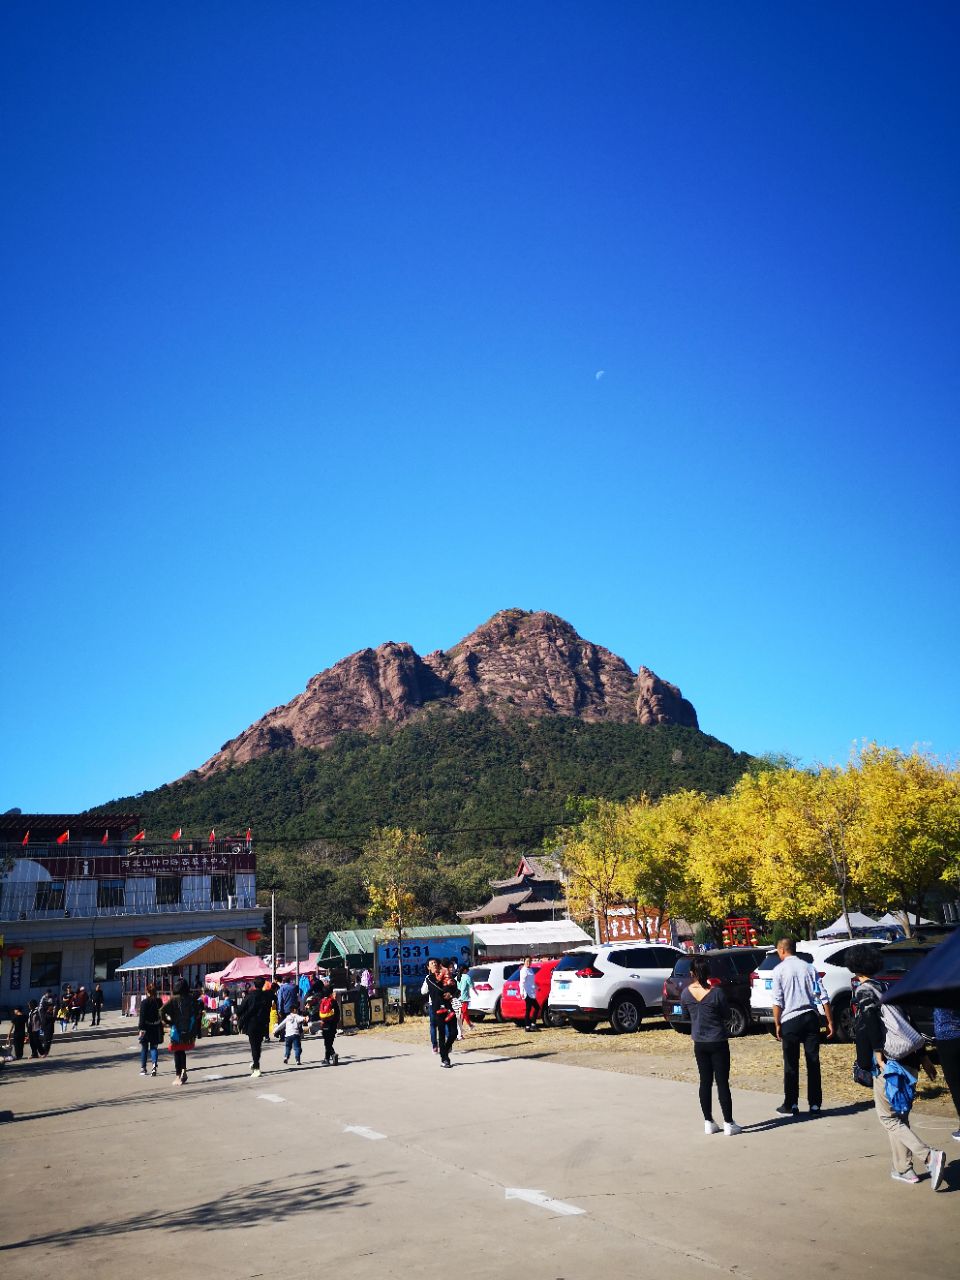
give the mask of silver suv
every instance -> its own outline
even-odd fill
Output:
[[[593,1031],[600,1022],[609,1020],[612,1029],[619,1034],[639,1031],[644,1016],[662,1016],[663,984],[684,952],[669,945],[634,941],[579,948],[565,955],[553,971],[548,1005],[551,1011],[563,1015],[579,1032]]]

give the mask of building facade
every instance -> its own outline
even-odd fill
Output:
[[[6,815],[0,816],[0,934],[3,940],[0,1010],[69,984],[90,989],[98,982],[103,986],[107,1008],[117,1008],[121,986],[115,970],[150,945],[214,934],[250,952],[262,926],[265,912],[256,904],[256,863],[251,841],[244,837],[168,841],[133,840],[141,829],[138,815]]]

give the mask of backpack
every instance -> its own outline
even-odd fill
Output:
[[[336,1006],[334,998],[325,996],[320,1000],[319,1009],[319,1017],[321,1021],[327,1021],[335,1017],[336,1013]]]
[[[885,1030],[884,1053],[887,1058],[900,1060],[923,1049],[926,1043],[922,1034],[915,1029],[906,1016],[897,1006],[884,1003],[881,1007],[881,1015]]]

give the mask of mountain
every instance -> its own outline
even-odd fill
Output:
[[[485,709],[499,719],[569,717],[586,722],[699,728],[695,710],[677,688],[643,666],[635,673],[622,658],[582,638],[569,623],[550,613],[510,609],[499,612],[448,651],[437,650],[422,657],[408,644],[390,642],[354,653],[312,678],[303,692],[286,705],[275,708],[227,743],[195,772],[203,778],[276,752],[299,747],[328,749],[344,733],[373,734],[384,727],[406,725],[438,710],[465,713]]]

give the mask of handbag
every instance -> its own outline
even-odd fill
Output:
[[[852,1080],[859,1085],[872,1089],[874,1077],[872,1072],[863,1068],[855,1059],[852,1066]]]
[[[883,1051],[886,1057],[899,1061],[924,1048],[926,1043],[921,1033],[916,1030],[898,1007],[884,1003],[881,1007],[881,1015],[885,1030],[885,1037]]]

